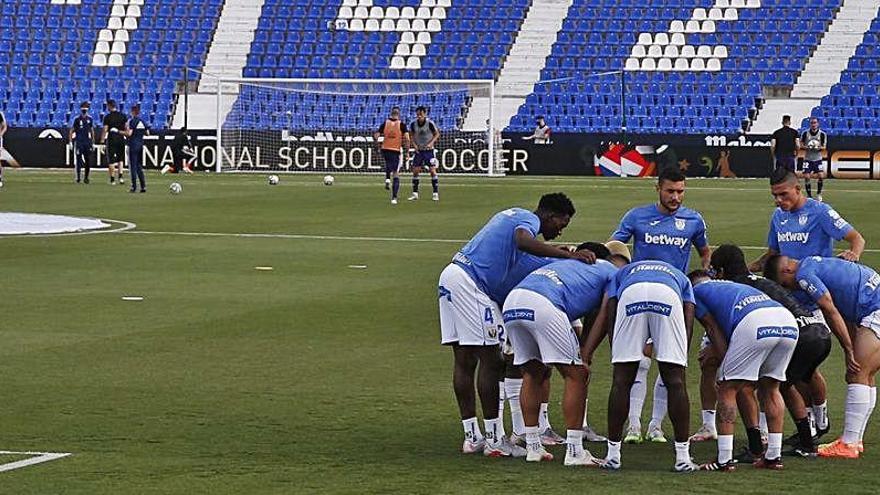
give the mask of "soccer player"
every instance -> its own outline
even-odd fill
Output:
[[[423,105],[416,108],[416,120],[411,123],[409,127],[410,140],[415,147],[415,153],[412,163],[412,193],[408,200],[413,201],[419,199],[419,176],[424,166],[428,167],[431,177],[432,191],[432,201],[439,201],[437,168],[438,164],[435,154],[434,147],[440,136],[440,132],[434,122],[427,118],[427,109]]]
[[[4,148],[4,137],[8,129],[8,125],[4,113],[0,110],[0,153]],[[0,189],[3,185],[3,178],[2,171],[3,173],[2,161],[0,161]]]
[[[563,398],[563,413],[567,428],[565,466],[594,466],[592,455],[583,448],[583,433],[582,424],[588,379],[588,372],[581,359],[579,338],[573,328],[576,322],[601,304],[606,287],[618,268],[628,263],[628,257],[615,255],[590,265],[574,260],[559,260],[534,271],[515,287],[505,301],[503,314],[506,330],[514,351],[514,364],[523,367],[524,377],[521,399],[523,407],[527,448],[526,462],[550,461],[554,458],[542,445],[539,418],[543,384],[548,365],[554,365],[565,379],[565,390]],[[587,245],[580,245],[577,250],[586,249]]]
[[[124,131],[127,120],[125,116],[117,110],[117,103],[111,99],[107,101],[107,106],[109,113],[103,118],[103,129],[102,140],[105,144],[108,164],[108,172],[111,184],[115,183],[118,176],[118,184],[124,184],[123,170],[124,170],[125,139],[122,133]]]
[[[812,198],[811,178],[817,179],[817,201],[823,201],[822,195],[822,191],[826,174],[823,159],[823,153],[827,148],[827,136],[825,132],[819,128],[819,121],[817,117],[810,117],[810,128],[802,133],[800,137],[800,145],[805,151],[803,176],[805,180],[805,187],[808,197]]]
[[[94,141],[94,123],[92,118],[88,114],[90,107],[90,102],[83,102],[81,105],[81,115],[74,120],[71,126],[69,138],[74,147],[75,157],[75,177],[76,183],[81,183],[81,178],[85,184],[89,184],[89,177],[91,165],[91,157]],[[84,170],[84,177],[80,172]]]
[[[775,158],[775,167],[794,172],[795,168],[795,158],[799,145],[798,141],[799,135],[797,131],[791,127],[791,115],[784,115],[782,119],[782,127],[778,129],[773,133],[771,143],[771,150]]]
[[[610,335],[613,370],[613,380],[609,396],[608,415],[608,453],[599,466],[615,471],[621,467],[621,446],[624,422],[628,413],[630,390],[635,380],[647,338],[653,339],[660,372],[667,390],[670,418],[674,428],[676,461],[673,469],[678,472],[696,471],[698,467],[691,459],[689,448],[689,402],[685,377],[685,372],[694,314],[694,301],[691,283],[683,273],[670,264],[660,261],[639,261],[621,268],[609,284],[603,311],[596,319],[584,348],[584,361],[588,367],[596,348],[612,323],[614,328]]]
[[[799,261],[791,257],[776,255],[767,260],[764,275],[791,289],[801,288],[818,304],[829,326],[843,348],[846,365],[847,391],[843,435],[836,441],[819,447],[818,454],[823,457],[856,458],[864,451],[863,438],[865,429],[877,400],[875,376],[880,369],[880,284],[880,274],[868,267],[836,258],[814,256],[805,258]]]
[[[146,190],[145,175],[143,169],[143,136],[149,132],[149,127],[140,117],[140,105],[136,104],[131,109],[132,116],[126,124],[123,133],[128,139],[128,147],[131,182],[130,192],[134,194],[137,190],[138,181],[140,181],[140,192],[145,194]]]
[[[690,274],[697,306],[696,316],[703,325],[716,352],[722,359],[718,376],[717,408],[718,414],[718,457],[716,461],[703,465],[701,469],[713,471],[732,471],[737,463],[733,458],[733,441],[737,407],[736,402],[737,394],[744,389],[752,391],[756,388],[762,405],[766,413],[769,431],[768,447],[763,457],[754,463],[754,467],[779,470],[783,468],[781,455],[784,414],[783,400],[780,391],[780,383],[786,381],[785,372],[794,351],[798,336],[797,325],[793,316],[781,305],[759,290],[749,286],[728,281],[711,280],[706,271],[698,270]]]
[[[691,246],[695,247],[701,259],[702,268],[707,268],[711,252],[707,240],[705,221],[699,212],[683,206],[686,184],[686,178],[678,168],[669,168],[660,173],[656,187],[658,194],[658,203],[633,208],[625,214],[611,239],[626,242],[633,239],[634,261],[655,260],[667,262],[683,273],[687,272],[690,258]],[[634,386],[631,391],[628,429],[625,439],[626,443],[638,443],[642,442],[641,425],[641,415],[647,391],[647,376],[650,366],[652,349],[649,344],[644,350]],[[655,442],[666,442],[665,436],[661,428],[663,418],[666,412],[666,390],[659,374],[654,386],[654,407],[646,438]]]
[[[171,143],[171,147],[173,162],[171,165],[167,165],[161,170],[161,174],[186,172],[188,175],[193,173],[191,166],[196,156],[195,147],[191,137],[188,133],[186,127],[182,127]]]
[[[400,109],[397,105],[391,108],[390,116],[382,123],[374,134],[374,140],[377,142],[385,164],[385,190],[392,190],[391,204],[395,206],[398,202],[399,182],[398,171],[399,173],[401,152],[403,148],[409,149],[409,136],[405,122],[400,121]]]
[[[532,135],[522,137],[523,140],[534,140],[535,144],[550,144],[551,128],[546,124],[544,116],[537,116],[536,121],[536,127]]]
[[[556,258],[573,258],[589,262],[595,261],[595,256],[586,251],[574,252],[536,240],[539,233],[547,240],[557,238],[576,212],[568,197],[561,193],[543,195],[534,213],[520,208],[511,208],[498,213],[463,247],[455,255],[452,261],[441,273],[438,286],[441,335],[441,343],[452,347],[454,359],[453,386],[458,403],[465,435],[462,450],[465,454],[483,451],[486,456],[510,456],[510,450],[502,441],[498,424],[499,382],[501,365],[498,334],[504,330],[499,303],[491,298],[523,253]],[[478,363],[480,367],[477,382],[484,417],[485,439],[476,422],[475,375]]]
[[[727,280],[754,287],[785,307],[795,317],[799,335],[795,350],[786,372],[786,380],[781,389],[786,404],[797,427],[797,433],[792,440],[796,440],[795,453],[802,456],[813,456],[816,451],[809,414],[804,398],[810,396],[808,387],[822,362],[828,357],[832,346],[830,332],[822,320],[804,308],[790,292],[775,282],[748,271],[744,255],[741,249],[734,245],[721,245],[712,252],[710,272],[714,272],[715,278]],[[762,433],[759,428],[758,404],[753,393],[741,390],[737,397],[737,402],[746,430],[750,446],[736,459],[741,462],[753,462],[763,452]],[[720,362],[719,358],[713,365],[703,370],[704,375],[716,377]],[[822,406],[813,406],[812,411],[816,417],[827,414]],[[798,390],[806,390],[803,396]]]

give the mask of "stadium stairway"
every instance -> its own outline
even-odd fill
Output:
[[[797,126],[802,120],[810,115],[813,108],[819,105],[822,97],[829,94],[831,87],[840,81],[841,76],[869,28],[873,19],[878,15],[878,0],[844,0],[838,12],[796,81],[788,98],[768,98],[751,127],[749,132],[753,134],[770,134],[780,126],[782,116],[787,114],[792,116],[793,125]]]
[[[513,117],[540,79],[548,57],[571,7],[573,0],[533,0],[506,59],[498,75],[496,83],[495,118],[497,128],[506,128]],[[464,124],[464,128],[480,129],[489,117],[487,104],[476,101]]]

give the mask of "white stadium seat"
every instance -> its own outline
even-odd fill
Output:
[[[125,12],[125,8],[121,5],[113,5],[111,11],[111,16],[122,17],[126,16]]]
[[[126,44],[123,42],[115,41],[117,42],[113,42],[111,49],[111,53],[125,54],[126,52]]]
[[[647,56],[649,57],[658,58],[662,56],[662,48],[658,45],[651,45],[648,47]]]
[[[720,71],[721,69],[721,64],[719,60],[714,58],[712,58],[707,61],[706,68],[706,70],[711,71]]]
[[[712,50],[709,46],[705,45],[700,45],[697,50],[697,52],[696,57],[701,58],[710,58],[712,55]]]
[[[127,30],[137,30],[138,28],[138,23],[136,18],[130,17],[126,17],[124,20],[123,25],[122,27]]]
[[[434,7],[437,5],[436,0],[423,0],[421,4],[422,6],[429,7]]]
[[[402,33],[401,40],[402,43],[406,43],[411,44],[415,43],[415,36],[413,32],[407,30]],[[399,23],[398,21],[398,25],[399,27]]]
[[[685,45],[685,37],[683,33],[673,33],[671,37],[670,44],[678,46],[682,46]]]
[[[724,12],[724,20],[729,21],[734,21],[738,20],[738,10],[733,8],[727,8]]]
[[[396,25],[397,27],[397,31],[400,31],[405,33],[411,31],[411,23],[409,19],[398,19]]]
[[[93,56],[92,63],[92,65],[98,67],[104,67],[108,64],[107,63],[106,55],[98,53]]]
[[[634,58],[628,58],[626,61],[625,66],[625,70],[632,71],[639,70],[640,68],[640,64],[638,59]]]
[[[684,25],[683,21],[679,20],[673,20],[670,24],[669,32],[674,33],[680,33],[684,32]]]
[[[439,6],[447,8],[451,7],[451,0],[437,0],[437,1],[436,5]]]
[[[425,22],[423,19],[416,19],[412,21],[412,30],[417,32],[426,31],[427,29]]]
[[[349,19],[353,18],[353,12],[350,6],[342,6],[339,11],[338,18],[343,19]]]
[[[98,40],[101,41],[113,41],[113,33],[111,30],[107,29],[103,29],[99,31],[99,36]]]
[[[730,1],[728,0],[717,0],[715,4],[716,8],[726,8],[730,6]]]
[[[657,66],[657,70],[660,71],[671,71],[672,69],[672,63],[670,59],[666,58],[661,58],[658,63]]]
[[[760,0],[747,0],[746,3],[746,7],[749,8],[760,8],[761,6]]]
[[[130,5],[126,10],[126,15],[129,17],[140,17],[141,15],[141,11],[140,6],[136,5]]]
[[[129,0],[129,4],[143,6],[144,2],[144,0]],[[80,0],[76,0],[78,1]]]
[[[353,17],[357,19],[365,19],[369,17],[369,11],[367,7],[361,6],[359,6],[355,8]]]
[[[728,56],[728,51],[726,46],[722,45],[718,45],[714,47],[713,52],[713,57],[721,59],[722,58],[727,58]]]
[[[641,69],[647,71],[654,71],[656,68],[656,64],[654,59],[650,58],[646,58],[641,61]]]
[[[680,56],[684,58],[695,58],[696,54],[695,49],[693,45],[685,45],[681,47]]]
[[[646,55],[645,45],[640,45],[636,44],[638,45],[634,45],[632,50],[631,57],[638,58],[644,58]]]
[[[416,56],[425,56],[426,54],[426,50],[425,45],[418,43],[412,46],[411,55]]]
[[[357,6],[357,0],[343,0],[343,6],[345,6],[352,7]]]
[[[130,41],[129,34],[130,33],[126,30],[122,29],[123,30],[117,30],[115,33],[114,37],[114,41],[121,42],[126,42]]]
[[[409,6],[406,6],[401,9],[400,18],[405,19],[411,19],[415,18],[415,11],[413,7]]]
[[[427,45],[431,43],[432,39],[431,34],[428,32],[418,32],[416,42],[418,43]]]
[[[731,7],[738,8],[745,8],[745,0],[731,0]]]
[[[106,54],[110,52],[110,46],[108,42],[104,41],[98,41],[96,45],[95,52],[95,53],[100,54]]]
[[[663,32],[664,33],[657,33],[654,38],[654,44],[656,44],[662,46],[669,44],[669,37],[667,33]]]
[[[420,19],[427,19],[431,18],[431,11],[429,8],[425,7],[419,7],[417,11],[417,13],[416,17]]]
[[[107,66],[112,67],[121,67],[123,64],[123,60],[122,55],[118,54],[111,54],[108,58],[107,62]]]
[[[377,19],[367,19],[365,23],[365,31],[379,31],[380,25]]]
[[[708,15],[708,19],[715,20],[721,20],[723,17],[723,13],[721,9],[715,8],[713,8],[709,10]]]
[[[689,20],[686,25],[685,28],[685,32],[688,33],[696,33],[700,31],[700,25],[699,21],[693,20]]]
[[[691,70],[696,71],[701,71],[705,70],[705,63],[703,59],[699,58],[696,58],[691,60]]]
[[[432,17],[436,19],[446,19],[446,11],[444,7],[434,7],[432,10]]]
[[[382,19],[380,27],[380,31],[387,32],[391,32],[396,31],[395,21],[391,19]]]
[[[707,19],[707,14],[705,9],[703,8],[695,8],[693,11],[692,16],[691,18],[695,20],[703,20]]]
[[[412,70],[416,70],[421,69],[421,66],[420,57],[411,56],[407,59],[406,68]]]
[[[393,69],[401,69],[405,68],[405,62],[403,57],[399,56],[393,56],[392,59],[390,68]]]
[[[112,30],[122,29],[123,25],[122,26],[122,21],[120,17],[110,17],[109,21],[108,22],[108,28]]]
[[[373,5],[373,1],[371,0],[358,0],[358,5],[360,6],[364,6],[369,7]]]
[[[644,33],[644,32],[639,34],[638,40],[638,44],[645,45],[649,45],[653,44],[653,41],[650,33]]]
[[[714,33],[716,30],[715,22],[712,20],[706,20],[702,22],[701,29],[701,33]]]
[[[663,56],[669,58],[674,59],[679,57],[679,50],[677,46],[673,45],[668,45],[664,47]]]
[[[381,19],[385,17],[384,15],[384,11],[382,7],[375,6],[370,8],[369,14],[369,18],[376,19]]]
[[[441,24],[439,20],[435,19],[429,19],[427,25],[427,31],[432,32],[437,32],[441,31]]]
[[[677,58],[675,61],[674,67],[676,71],[686,71],[690,69],[690,67],[688,59],[682,58]]]
[[[51,0],[50,4],[64,4],[67,2],[64,0]]]
[[[354,31],[364,31],[365,29],[364,23],[362,19],[352,19],[349,24],[349,30]]]
[[[399,8],[394,6],[389,6],[391,7],[387,7],[385,13],[385,17],[391,19],[398,19],[400,16],[400,12]]]
[[[402,42],[397,45],[397,47],[395,53],[396,56],[408,56],[410,53],[410,45]]]

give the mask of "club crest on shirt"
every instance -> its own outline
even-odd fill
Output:
[[[676,218],[675,223],[675,225],[676,229],[680,230],[680,231],[685,229],[686,225],[686,220]]]
[[[800,215],[798,220],[800,225],[803,226],[805,226],[808,222],[808,216],[805,214],[801,214],[803,215]]]

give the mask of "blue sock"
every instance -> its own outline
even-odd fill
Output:
[[[413,192],[418,194],[419,190],[420,179],[416,177],[415,176],[412,180],[412,184]]]
[[[392,180],[392,199],[396,199],[397,198],[400,186],[400,182],[399,177],[394,176]]]
[[[431,178],[431,182],[433,190],[434,193],[438,193],[439,179],[437,176],[435,176]]]

